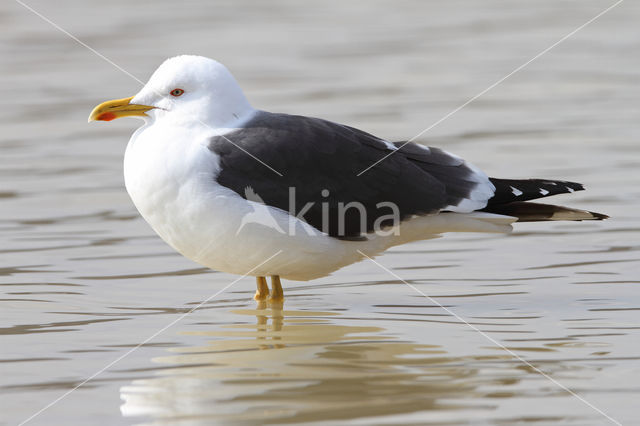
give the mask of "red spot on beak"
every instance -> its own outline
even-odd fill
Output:
[[[106,121],[110,121],[118,117],[115,114],[111,112],[106,112],[101,114],[97,117],[97,120]]]

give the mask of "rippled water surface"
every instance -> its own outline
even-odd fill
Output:
[[[437,145],[473,161],[493,176],[561,178],[583,182],[589,191],[556,197],[555,202],[610,214],[607,222],[519,224],[510,236],[460,234],[395,248],[376,260],[397,275],[366,261],[310,283],[285,282],[285,307],[255,306],[253,278],[244,278],[216,297],[206,300],[238,277],[208,270],[172,252],[139,217],[122,187],[122,154],[137,121],[86,124],[91,107],[104,100],[134,95],[141,85],[13,0],[0,4],[1,93],[0,144],[0,237],[1,337],[0,424],[17,425],[44,408],[29,424],[181,424],[425,424],[638,424],[637,403],[640,398],[640,184],[640,55],[639,4],[624,2],[420,137],[421,142]],[[164,58],[179,53],[196,53],[216,58],[231,67],[255,107],[318,116],[356,126],[393,140],[410,139],[614,3],[606,1],[502,1],[301,2],[33,1],[31,7],[144,81]],[[91,380],[51,405],[90,376]]]

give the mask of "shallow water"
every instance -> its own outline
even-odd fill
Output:
[[[30,420],[29,424],[261,424],[319,422],[326,424],[612,424],[636,424],[640,368],[640,255],[639,250],[640,82],[640,6],[626,1],[424,135],[420,140],[459,154],[496,176],[561,178],[585,183],[589,191],[556,197],[555,202],[611,214],[607,222],[519,224],[511,236],[457,235],[395,248],[376,260],[415,288],[371,262],[362,262],[310,283],[285,282],[286,301],[283,309],[255,305],[253,278],[243,278],[219,296],[207,299],[238,277],[206,270],[172,252],[137,215],[122,186],[121,160],[128,137],[138,123],[126,120],[86,125],[86,117],[95,103],[136,93],[139,83],[10,0],[0,5],[2,68],[0,142],[0,285],[2,289],[0,424],[19,424],[99,371],[98,375]],[[29,5],[143,81],[164,58],[179,53],[197,53],[219,59],[233,70],[255,107],[318,116],[350,124],[394,140],[411,138],[612,4],[604,1],[558,2],[547,0],[526,5],[500,1],[404,2],[189,2],[89,2],[38,0]]]

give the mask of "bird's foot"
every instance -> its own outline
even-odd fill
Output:
[[[254,298],[257,301],[264,301],[269,299],[270,294],[266,279],[265,277],[256,277],[256,283],[257,289]]]
[[[276,275],[271,276],[271,285],[272,283],[271,293],[268,300],[272,304],[279,304],[281,305],[284,301],[284,295],[280,279],[280,277]]]
[[[282,311],[284,306],[284,299],[276,300],[274,300],[270,298],[267,302],[269,308],[273,311]]]

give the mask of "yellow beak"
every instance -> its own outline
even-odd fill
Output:
[[[155,108],[151,106],[135,104],[129,103],[134,97],[128,97],[130,98],[118,99],[104,102],[95,107],[90,114],[88,121],[110,121],[117,118],[132,116],[146,116],[145,112]]]

